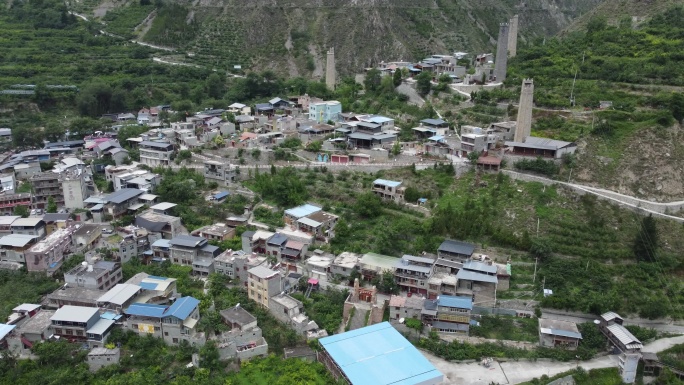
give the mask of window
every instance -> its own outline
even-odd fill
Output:
[[[73,330],[69,329],[66,329],[65,332],[66,335],[73,335]]]
[[[138,324],[133,324],[131,325],[133,329],[138,329]]]
[[[173,343],[178,343],[178,338],[174,338],[172,339]]]
[[[156,332],[161,330],[161,328],[157,326],[156,326],[155,325],[154,330]]]
[[[56,328],[55,331],[56,334],[62,334],[62,329],[60,328]]]
[[[168,336],[168,332],[164,332],[164,336]]]
[[[83,336],[83,331],[81,330],[77,330],[76,333],[76,335],[81,336]]]
[[[289,313],[288,312],[286,308],[284,309],[283,309],[285,314]]]

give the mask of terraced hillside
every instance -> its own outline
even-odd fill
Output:
[[[346,74],[356,73],[363,68],[383,60],[418,59],[429,53],[445,53],[457,50],[493,50],[499,23],[507,20],[514,14],[520,14],[521,34],[524,39],[555,34],[576,18],[590,10],[603,0],[534,0],[526,2],[487,0],[472,2],[461,0],[329,0],[317,1],[305,0],[273,1],[259,0],[247,2],[235,0],[179,0],[175,2],[154,2],[158,12],[149,31],[138,37],[147,42],[173,46],[191,53],[188,59],[211,63],[215,66],[230,68],[235,64],[250,65],[258,69],[272,69],[284,74],[321,76],[326,49],[335,47],[339,72]],[[96,16],[99,10],[116,5],[109,13],[126,13],[125,21],[118,21],[119,17],[103,16],[117,26],[142,22],[146,15],[132,10],[151,6],[149,1],[117,3],[107,0],[96,6],[89,0],[90,11],[81,3],[78,9]]]

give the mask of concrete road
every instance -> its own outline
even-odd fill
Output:
[[[488,385],[492,383],[501,384],[518,384],[544,375],[551,376],[577,368],[577,362],[548,362],[542,361],[532,362],[526,361],[494,363],[488,369],[477,363],[462,364],[458,363],[451,363],[424,351],[421,351],[431,363],[446,376],[445,384],[470,385]],[[606,356],[579,363],[580,366],[587,370],[600,368],[617,367],[618,361],[617,356]]]
[[[644,352],[648,352],[657,353],[670,348],[678,344],[684,344],[684,336],[676,336],[678,337],[673,337],[661,339],[654,341],[650,343],[646,344],[642,350]]]

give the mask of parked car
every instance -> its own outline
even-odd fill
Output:
[[[110,228],[104,228],[102,231],[103,234],[112,234],[113,232],[114,231]]]
[[[36,209],[36,215],[41,215],[43,214],[43,210],[41,209]]]
[[[37,215],[37,211],[36,209],[32,209],[30,212],[30,215]]]

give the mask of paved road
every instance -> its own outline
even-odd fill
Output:
[[[674,333],[679,334],[684,334],[684,323],[681,321],[672,321],[663,319],[653,320],[634,318],[627,318],[623,320],[626,326],[633,325],[654,329],[660,332]],[[594,315],[575,313],[569,313],[552,309],[543,309],[543,318],[580,323],[592,322],[600,317]]]
[[[543,360],[534,362],[524,361],[512,361],[492,364],[490,368],[486,368],[478,363],[451,363],[427,352],[421,351],[428,360],[447,377],[446,384],[473,385],[488,385],[493,382],[499,384],[516,384],[528,381],[534,378],[538,378],[544,375],[551,376],[574,369],[579,366],[587,370],[593,369],[614,367],[618,367],[618,356],[613,355],[598,357],[588,361],[572,362],[560,362]],[[657,353],[678,344],[684,343],[684,336],[679,336],[658,340],[646,345],[642,351]]]

